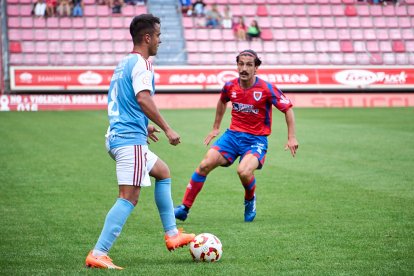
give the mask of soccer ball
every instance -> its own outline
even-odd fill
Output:
[[[222,244],[220,240],[214,235],[209,233],[203,233],[196,236],[190,243],[190,252],[194,261],[212,262],[219,261],[222,256]]]

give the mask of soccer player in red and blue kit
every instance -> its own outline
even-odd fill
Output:
[[[220,98],[217,104],[215,120],[211,131],[205,139],[203,144],[208,145],[219,134],[221,122],[229,101],[232,103],[231,120],[230,128],[218,139],[208,151],[204,158],[194,172],[186,189],[182,204],[176,207],[174,211],[176,218],[184,221],[187,217],[190,209],[203,186],[209,173],[218,166],[230,166],[240,156],[240,162],[236,171],[245,190],[244,201],[245,208],[244,221],[249,222],[253,221],[256,215],[256,197],[255,193],[256,183],[254,173],[255,169],[261,169],[264,163],[268,145],[267,136],[271,135],[272,117],[272,105],[284,113],[288,131],[288,138],[285,148],[290,150],[292,156],[294,157],[298,148],[298,144],[295,134],[295,119],[291,101],[274,85],[263,80],[256,76],[257,69],[261,65],[261,61],[254,50],[243,50],[236,58],[239,77],[226,83],[222,89]]]

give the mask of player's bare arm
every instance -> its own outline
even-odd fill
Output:
[[[151,96],[149,91],[142,91],[137,94],[136,98],[142,109],[145,115],[153,122],[162,129],[169,140],[170,145],[178,145],[180,142],[180,136],[171,128],[163,117],[160,113]]]
[[[209,145],[212,140],[216,137],[217,137],[220,132],[220,127],[222,120],[223,117],[226,111],[227,103],[224,103],[219,99],[218,103],[217,103],[215,120],[213,126],[213,128],[207,136],[204,141],[204,145]]]
[[[294,113],[292,108],[291,108],[285,113],[285,117],[288,131],[288,140],[286,145],[285,146],[285,150],[289,149],[293,157],[295,157],[298,147],[299,147],[295,132],[295,120]]]

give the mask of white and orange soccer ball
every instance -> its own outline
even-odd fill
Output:
[[[221,241],[214,235],[209,233],[203,233],[198,235],[191,241],[189,246],[192,257],[194,261],[212,262],[219,261],[223,254]]]

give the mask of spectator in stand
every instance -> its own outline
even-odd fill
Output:
[[[194,15],[197,16],[204,16],[205,14],[205,7],[206,5],[203,0],[197,0],[193,3],[192,10]]]
[[[37,17],[44,17],[46,13],[46,3],[42,0],[37,0],[37,1],[34,5],[33,14]]]
[[[70,16],[71,14],[71,6],[69,0],[59,0],[57,10],[58,15],[61,16]]]
[[[190,9],[192,5],[191,0],[180,0],[179,2],[180,8],[181,6],[181,11],[183,14],[187,14]]]
[[[55,16],[55,12],[57,4],[57,0],[46,0],[46,15],[49,17],[53,17]]]
[[[221,20],[222,16],[219,11],[216,4],[213,4],[211,10],[208,10],[206,13],[206,25],[204,25],[208,28],[217,28],[221,26]]]
[[[224,12],[222,20],[222,27],[227,29],[231,29],[232,27],[233,20],[232,15],[232,11],[231,13],[230,7],[231,6],[227,5],[224,10]]]
[[[244,22],[244,18],[242,17],[238,17],[240,18],[236,18],[233,25],[233,32],[236,40],[246,40],[246,30],[247,30],[246,26]]]
[[[252,21],[248,29],[247,30],[247,34],[246,32],[248,42],[249,41],[252,41],[253,38],[260,38],[261,31],[259,26],[257,20],[252,20]]]
[[[72,13],[73,17],[81,17],[83,16],[83,12],[84,6],[83,0],[73,0],[73,11]]]
[[[124,3],[123,0],[110,0],[110,6],[112,9],[112,14],[121,14],[122,12],[122,7]]]

